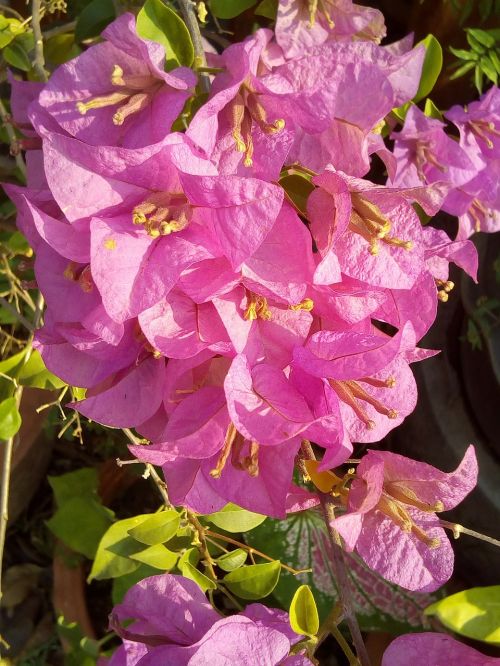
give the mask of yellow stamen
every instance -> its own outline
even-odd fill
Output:
[[[210,471],[210,475],[214,478],[220,478],[223,470],[230,455],[232,446],[238,432],[235,427],[233,423],[230,423],[227,429],[225,438],[223,446],[215,468]]]
[[[102,108],[118,104],[128,99],[129,97],[129,93],[123,92],[117,92],[107,95],[93,98],[86,102],[80,101],[76,103],[76,108],[81,115],[85,115],[88,110]]]
[[[248,303],[247,307],[244,313],[244,320],[255,320],[258,318],[265,320],[269,320],[272,318],[272,314],[268,307],[267,298],[251,293],[250,294],[247,299]]]
[[[292,305],[289,306],[289,309],[293,311],[297,311],[304,310],[308,312],[312,311],[314,306],[314,302],[313,300],[309,298],[304,298],[300,303]]]

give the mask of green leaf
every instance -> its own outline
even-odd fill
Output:
[[[425,615],[436,615],[444,626],[463,636],[496,645],[500,645],[500,585],[494,586],[472,588],[452,595],[438,601],[425,609]]]
[[[149,518],[138,526],[133,528],[129,532],[130,536],[141,543],[152,546],[159,544],[163,544],[175,535],[179,527],[180,519],[180,515],[172,509],[154,514]]]
[[[81,469],[58,476],[49,476],[48,480],[54,494],[56,502],[59,507],[74,497],[87,496],[97,498],[98,475],[96,468],[81,468]]]
[[[187,561],[182,565],[181,572],[183,576],[192,580],[205,592],[209,589],[216,589],[217,586],[215,582],[202,573],[194,566],[189,562]]]
[[[112,602],[114,606],[122,602],[127,591],[135,584],[147,577],[158,574],[158,570],[142,563],[138,568],[131,572],[114,579],[112,583]]]
[[[498,76],[495,68],[488,56],[483,56],[480,60],[480,66],[484,74],[496,85],[498,81]]]
[[[442,48],[438,40],[431,34],[430,34],[416,46],[424,44],[426,51],[419,87],[413,100],[417,102],[427,96],[433,88],[441,71],[443,62]]]
[[[262,0],[256,8],[254,13],[257,15],[274,20],[276,19],[278,6],[278,0]]]
[[[21,34],[24,30],[22,23],[18,19],[12,18],[8,18],[3,15],[0,15],[0,49],[2,49],[13,41],[17,35]]]
[[[56,65],[60,65],[77,56],[81,53],[81,50],[75,42],[75,37],[73,33],[63,33],[65,34],[56,35],[50,38],[45,42],[44,51],[46,59]]]
[[[229,572],[239,568],[246,562],[247,556],[247,552],[243,549],[239,548],[224,554],[219,557],[215,560],[218,567],[227,572]]]
[[[2,245],[11,253],[15,255],[22,255],[28,257],[33,257],[33,251],[24,235],[18,231],[15,232],[8,235],[10,236],[6,239],[2,239]]]
[[[273,591],[277,584],[280,576],[281,568],[280,562],[277,560],[269,563],[244,566],[227,574],[223,579],[224,583],[230,591],[242,599],[251,600],[257,600],[267,596]]]
[[[277,585],[273,592],[273,597],[282,608],[289,608],[293,597],[300,584],[308,584],[313,592],[321,622],[325,619],[339,598],[335,577],[331,568],[331,547],[321,515],[313,510],[290,515],[284,520],[268,520],[244,537],[247,543],[273,557],[282,558],[285,563],[297,569],[312,569],[311,573],[303,573],[298,577],[283,569]],[[423,629],[422,620],[422,608],[436,600],[436,596],[410,593],[386,581],[370,569],[354,554],[345,553],[349,577],[353,592],[352,598],[355,612],[363,631],[381,631],[400,634]]]
[[[476,88],[480,94],[482,93],[483,85],[483,73],[481,67],[477,64],[474,74],[475,74],[474,79]]]
[[[114,523],[106,532],[100,541],[92,568],[88,578],[88,582],[98,579],[114,578],[131,572],[138,568],[140,562],[130,559],[129,556],[141,550],[140,544],[129,535],[129,530],[149,519],[150,514],[136,516]]]
[[[467,34],[471,36],[476,40],[482,45],[488,48],[494,47],[495,43],[495,39],[493,35],[486,31],[480,29],[474,28],[476,29],[470,28],[466,30]]]
[[[75,29],[75,39],[79,42],[90,38],[99,36],[106,26],[113,21],[116,16],[113,0],[92,0],[81,12],[78,17]]]
[[[200,559],[200,554],[198,548],[192,547],[186,550],[181,556],[178,563],[178,567],[181,572],[184,565],[187,563],[191,564],[194,567],[196,567]]]
[[[305,215],[307,212],[307,200],[309,196],[314,189],[314,185],[306,177],[296,174],[286,175],[280,178],[280,185],[284,188],[286,193],[300,212]]]
[[[456,49],[452,47],[449,47],[450,52],[458,58],[466,61],[477,60],[478,56],[476,52],[464,50],[465,49]]]
[[[206,519],[225,531],[233,533],[239,533],[248,531],[253,529],[266,520],[266,516],[248,511],[232,503],[228,503],[224,508],[217,512],[206,516]]]
[[[239,15],[251,7],[256,3],[256,0],[211,0],[210,5],[212,12],[216,17],[224,19],[230,19]]]
[[[290,606],[290,624],[292,628],[296,633],[306,635],[311,637],[316,635],[319,629],[319,617],[316,604],[311,590],[308,585],[301,585],[295,593]]]
[[[488,56],[490,59],[498,75],[499,73],[500,75],[500,58],[496,51],[495,50],[491,50],[488,54]]]
[[[54,390],[59,389],[66,385],[63,381],[54,375],[47,369],[41,356],[37,350],[33,350],[29,359],[22,368],[19,375],[19,381],[22,385],[37,388]]]
[[[0,440],[7,440],[14,436],[18,431],[21,425],[22,421],[17,405],[17,401],[15,397],[10,397],[0,403]]]
[[[3,55],[6,62],[16,68],[26,72],[30,70],[32,66],[30,59],[22,44],[18,40],[14,40],[4,48]]]
[[[462,76],[468,72],[476,66],[476,62],[475,61],[473,62],[468,62],[463,65],[456,70],[451,76],[450,74],[450,80],[453,80],[458,78]]]
[[[169,571],[175,566],[179,558],[178,554],[171,551],[162,544],[158,543],[147,548],[139,552],[129,555],[132,559],[160,570]]]
[[[194,47],[188,30],[183,20],[160,0],[147,0],[137,17],[137,32],[139,36],[159,43],[165,48],[166,58],[166,71],[180,65],[191,66],[194,60]]]
[[[471,47],[474,51],[480,54],[485,54],[486,50],[483,44],[479,41],[467,30],[466,33],[466,37],[467,41]]]
[[[412,102],[408,102],[397,108],[392,109],[392,112],[397,119],[401,122],[404,123],[407,114],[410,107],[412,106]]]
[[[430,98],[427,98],[425,104],[424,112],[426,116],[437,119],[441,121],[444,121],[443,115]]]
[[[57,538],[64,542],[67,546],[76,552],[81,553],[89,559],[93,559],[96,553],[99,542],[106,531],[112,523],[114,518],[114,513],[94,499],[88,496],[73,497],[62,504],[53,517],[46,521],[47,526]]]

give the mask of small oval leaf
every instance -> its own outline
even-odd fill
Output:
[[[266,516],[248,511],[234,504],[228,503],[224,508],[217,512],[206,516],[207,519],[221,529],[233,533],[247,532],[253,529],[266,520]]]
[[[7,440],[14,436],[18,431],[21,425],[22,421],[17,405],[17,401],[15,397],[10,397],[0,403],[0,440]]]
[[[176,565],[179,555],[169,550],[162,544],[155,544],[139,552],[130,555],[131,559],[132,559],[160,570],[167,571],[171,570]]]
[[[145,521],[136,527],[129,530],[129,535],[133,538],[141,543],[152,546],[165,543],[176,534],[179,527],[180,517],[175,510],[167,510],[152,515]]]
[[[312,637],[316,635],[319,629],[319,617],[317,607],[311,590],[308,585],[303,585],[299,587],[295,593],[290,606],[290,624],[292,628],[296,633]]]
[[[413,100],[417,102],[427,96],[433,88],[441,71],[443,62],[442,48],[438,40],[430,33],[426,38],[421,41],[418,45],[424,45],[426,50],[419,87]]]
[[[245,566],[229,573],[223,579],[224,583],[230,591],[239,597],[248,600],[257,600],[267,596],[273,591],[277,584],[279,579],[281,568],[281,563],[277,560],[269,563]]]
[[[242,566],[245,562],[247,558],[247,551],[240,548],[238,548],[219,557],[216,561],[218,567],[227,572],[235,570]]]

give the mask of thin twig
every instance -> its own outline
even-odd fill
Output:
[[[465,527],[459,524],[440,519],[441,526],[452,531],[455,539],[459,538],[460,534],[466,534],[500,548],[500,541],[488,536]]]
[[[47,73],[45,69],[45,60],[43,48],[43,37],[40,25],[41,16],[40,7],[41,3],[40,0],[32,0],[32,21],[31,21],[35,43],[35,57],[33,66],[40,81],[46,82],[48,79]]]
[[[179,6],[193,43],[195,55],[194,68],[206,67],[207,64],[199,25],[195,10],[195,3],[190,0],[178,0]],[[207,93],[210,91],[210,80],[207,74],[200,72],[200,84],[203,91]]]
[[[199,522],[194,513],[187,511],[186,513],[188,521],[189,521],[196,531],[200,545],[199,548],[200,552],[210,577],[213,581],[217,581],[217,577],[213,565],[213,561],[209,551],[206,539],[206,534],[207,532],[201,523]]]
[[[10,147],[10,154],[14,157],[17,167],[23,176],[24,178],[26,175],[26,168],[24,160],[17,146],[17,138],[9,115],[1,99],[0,100],[0,117],[9,139]]]
[[[14,17],[21,21],[25,20],[23,16],[18,12],[14,9],[4,4],[0,4],[0,11],[12,14]]]
[[[205,530],[205,534],[214,538],[231,544],[239,547],[247,551],[250,555],[255,554],[269,561],[276,561],[275,558],[269,556],[254,548],[253,547],[226,536],[217,533],[210,530]],[[305,573],[310,573],[311,569],[296,570],[280,562],[280,566],[294,575],[297,575]]]
[[[332,550],[332,558],[331,563],[337,586],[343,614],[349,628],[356,653],[361,666],[370,666],[370,661],[353,607],[351,602],[350,583],[339,534],[331,524],[335,517],[335,504],[333,499],[330,495],[317,491],[319,497]],[[313,449],[309,442],[303,441],[302,448],[305,459],[316,460]]]
[[[15,316],[15,317],[28,331],[32,332],[34,329],[32,323],[10,303],[3,297],[0,296],[0,305],[8,311]]]
[[[18,434],[4,442],[4,456],[2,468],[0,503],[0,602],[2,597],[2,578],[3,558],[8,520],[8,508],[10,485],[11,468],[14,445],[17,440]],[[38,327],[42,315],[44,303],[43,297],[40,293],[37,300],[37,305],[33,324],[34,330]],[[23,360],[23,363],[17,372],[19,373],[21,369],[30,359],[33,348],[33,331],[27,342],[27,350]],[[14,394],[17,407],[20,407],[23,391],[23,386],[19,385]]]
[[[68,33],[73,32],[76,26],[77,21],[72,21],[67,23],[54,27],[43,32],[43,36],[45,40],[47,40],[55,36]]]
[[[164,502],[165,506],[172,507],[168,494],[168,490],[166,484],[161,478],[152,464],[146,462],[146,469],[148,474],[157,488]],[[122,430],[130,442],[134,445],[140,445],[141,441],[135,436],[129,428],[123,428]],[[132,463],[136,461],[120,461],[119,463],[117,458],[117,462],[120,466],[129,462]]]

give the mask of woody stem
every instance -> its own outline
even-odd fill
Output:
[[[200,29],[195,11],[195,3],[191,0],[177,0],[183,17],[190,34],[193,43],[195,55],[195,62],[194,64],[196,68],[206,68],[207,64]],[[203,92],[208,93],[210,90],[210,80],[208,74],[200,70],[200,82]]]
[[[357,619],[352,605],[350,592],[351,586],[341,544],[340,535],[331,524],[335,517],[335,505],[333,499],[330,495],[318,491],[318,495],[321,505],[324,519],[332,550],[332,559],[331,564],[337,585],[343,616],[346,621],[350,631],[352,640],[359,662],[361,666],[370,666],[370,661]],[[309,442],[305,441],[302,444],[302,451],[304,459],[316,460],[315,454]]]

